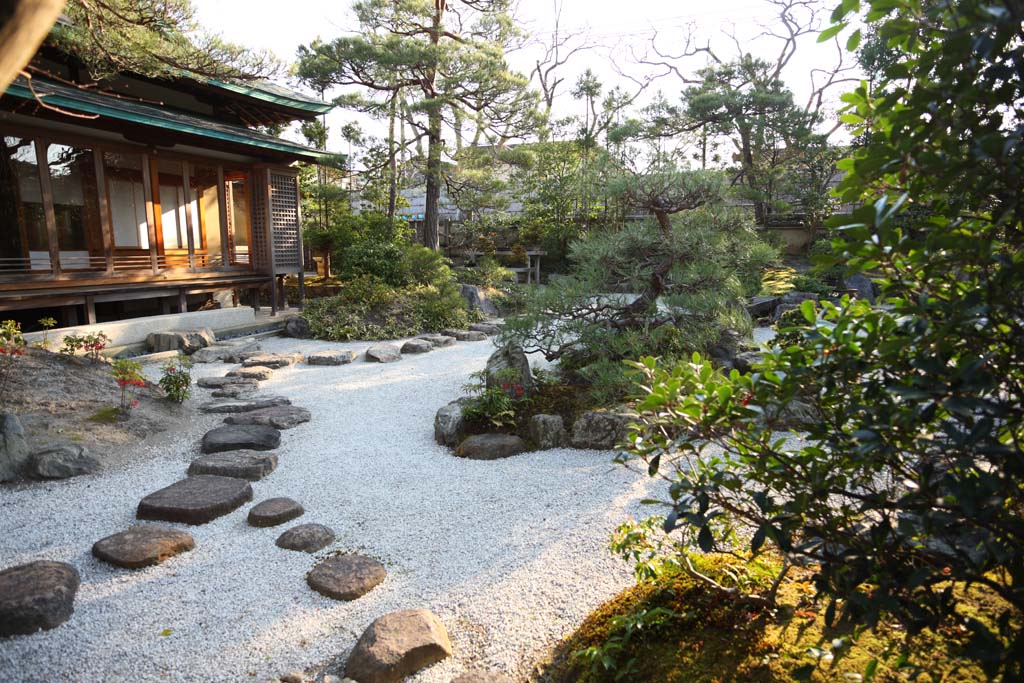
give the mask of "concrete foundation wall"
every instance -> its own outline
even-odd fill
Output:
[[[237,307],[155,316],[151,316],[50,330],[47,336],[48,344],[51,349],[59,349],[65,336],[73,334],[81,335],[99,332],[105,333],[110,339],[107,346],[114,347],[144,342],[148,334],[155,332],[208,328],[215,330],[255,323],[256,318],[253,309],[249,307]],[[27,343],[42,342],[43,332],[32,332],[24,335]]]

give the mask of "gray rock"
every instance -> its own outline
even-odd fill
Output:
[[[265,451],[279,447],[281,435],[279,430],[265,425],[225,425],[213,429],[204,435],[201,447],[203,453],[215,453],[234,450],[250,450]]]
[[[241,349],[224,356],[223,361],[226,363],[232,363],[241,364],[253,357],[263,354],[264,352],[258,344],[254,344],[249,348]]]
[[[332,529],[320,524],[310,523],[294,527],[281,534],[276,541],[277,546],[284,549],[313,553],[331,544],[335,539],[335,535]]]
[[[303,672],[299,672],[290,672],[283,675],[279,678],[280,683],[306,683],[307,680]]]
[[[290,400],[280,396],[256,396],[242,399],[223,399],[204,403],[200,405],[200,411],[206,413],[241,413],[273,407],[290,405]]]
[[[776,307],[772,315],[772,322],[777,323],[785,312],[792,310],[799,308],[798,304],[792,303],[779,303]]]
[[[387,575],[384,565],[375,559],[356,554],[341,554],[326,558],[318,563],[307,575],[307,583],[315,591],[325,596],[336,600],[347,601],[358,599],[383,582]]]
[[[431,343],[434,348],[450,346],[455,344],[457,340],[453,336],[449,336],[442,334],[425,334],[417,337],[417,339],[425,340]]]
[[[201,456],[192,462],[188,469],[188,475],[216,475],[253,481],[257,481],[270,474],[276,469],[278,462],[277,455],[263,453],[226,452]]]
[[[290,498],[279,497],[265,500],[250,509],[247,520],[250,525],[256,527],[269,527],[281,524],[301,516],[304,512],[303,506]]]
[[[48,561],[36,561],[27,564],[11,567],[0,572],[0,637],[31,634],[39,630],[50,630],[67,621],[73,613],[74,599],[80,583],[79,574],[73,566],[62,562]]]
[[[239,354],[248,353],[259,353],[259,348],[258,344],[252,343],[247,344],[227,343],[218,343],[198,350],[192,354],[192,361],[196,363],[229,362],[241,362],[235,360]]]
[[[266,425],[279,429],[289,429],[311,420],[311,414],[307,409],[290,405],[281,405],[228,415],[224,421],[228,424],[244,425],[249,424]]]
[[[798,399],[793,399],[785,406],[773,409],[769,408],[759,419],[762,424],[771,421],[774,430],[784,430],[805,431],[821,424],[824,418],[815,407],[809,403]]]
[[[451,447],[457,446],[462,440],[464,436],[465,419],[462,413],[462,401],[454,401],[439,409],[436,414],[434,424],[434,433],[435,439],[439,444]]]
[[[365,630],[346,662],[345,675],[363,683],[397,683],[411,674],[451,656],[452,650],[450,639],[443,625],[437,616],[426,610],[407,610],[387,614],[377,619]]]
[[[83,446],[72,444],[55,446],[32,453],[26,466],[26,472],[29,477],[37,479],[63,479],[93,473],[101,467],[99,461],[92,457]]]
[[[534,391],[535,385],[528,360],[521,348],[510,344],[500,348],[491,355],[487,361],[485,368],[485,379],[486,387],[490,389],[499,388],[505,390],[515,397],[531,395]]]
[[[258,386],[255,379],[235,376],[230,374],[222,377],[202,377],[197,380],[196,385],[202,388],[213,389],[218,389],[236,385],[250,386],[254,388]]]
[[[273,375],[274,369],[264,366],[251,366],[236,368],[225,374],[229,378],[237,378],[257,381],[261,381],[269,379]]]
[[[494,324],[488,323],[473,323],[469,325],[469,330],[472,331],[482,332],[489,336],[497,335],[500,331],[500,327]]]
[[[193,539],[187,532],[160,525],[147,524],[133,526],[127,530],[107,537],[96,542],[92,547],[92,554],[98,559],[123,568],[136,569],[158,564],[178,554],[192,550],[196,546]]]
[[[30,453],[22,425],[16,416],[10,413],[0,413],[0,482],[12,481],[19,478],[23,475]]]
[[[211,329],[205,329],[158,332],[148,334],[146,340],[147,350],[152,353],[171,351],[177,350],[187,355],[214,344],[216,339]]]
[[[517,435],[499,434],[480,434],[467,437],[455,450],[455,455],[469,459],[482,460],[494,460],[512,456],[524,452],[527,446],[524,440]]]
[[[417,354],[426,353],[432,351],[434,347],[430,341],[422,339],[412,339],[403,344],[400,350],[401,354]]]
[[[745,351],[737,354],[733,359],[733,367],[743,373],[748,373],[752,371],[754,366],[760,363],[764,360],[763,354],[755,351]]]
[[[303,339],[312,338],[312,333],[308,321],[304,318],[300,316],[290,317],[285,323],[284,328],[285,335],[290,337]]]
[[[354,361],[357,356],[355,352],[348,350],[332,350],[313,353],[307,356],[306,361],[309,365],[334,366],[348,364]]]
[[[487,335],[482,332],[466,330],[447,329],[442,331],[443,335],[454,337],[458,341],[484,341],[488,339]]]
[[[569,437],[562,417],[558,415],[536,414],[531,417],[528,424],[528,430],[530,438],[540,449],[549,449],[562,447],[568,445]]]
[[[780,299],[779,304],[799,304],[806,300],[810,300],[817,301],[819,297],[816,293],[806,292],[792,291],[783,295]]]
[[[848,290],[853,290],[858,298],[865,299],[873,305],[876,299],[875,288],[873,281],[862,273],[857,273],[843,280],[844,287]]]
[[[249,482],[236,478],[212,475],[198,475],[189,477],[148,495],[139,503],[136,514],[138,519],[198,524],[203,524],[229,513],[252,499],[253,493]]]
[[[752,319],[763,318],[771,316],[776,306],[780,302],[781,298],[776,296],[755,296],[750,301],[747,307],[748,312]]]
[[[512,678],[502,673],[498,672],[476,669],[478,670],[468,671],[453,679],[450,683],[514,683]]]
[[[614,449],[619,444],[624,441],[628,433],[628,424],[637,420],[638,416],[630,411],[612,411],[596,410],[583,413],[573,425],[571,437],[571,445],[577,448],[608,450]]]
[[[477,310],[481,311],[485,315],[491,317],[496,317],[500,314],[494,303],[489,300],[479,287],[474,285],[460,284],[460,295],[464,298],[470,311]]]
[[[401,359],[401,353],[400,348],[392,344],[377,344],[366,350],[366,360],[373,362],[387,363],[397,361]]]
[[[212,398],[221,398],[242,399],[252,397],[258,390],[258,383],[254,380],[248,380],[244,383],[226,385],[222,388],[213,390],[211,394]]]
[[[262,353],[248,358],[242,362],[243,367],[249,368],[254,367],[264,367],[277,369],[301,362],[303,359],[303,355],[298,353]]]

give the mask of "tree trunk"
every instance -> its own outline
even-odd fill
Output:
[[[426,190],[423,240],[424,246],[436,251],[439,249],[439,208],[441,184],[441,151],[443,143],[441,132],[442,121],[440,111],[433,107],[430,112],[428,119],[428,152],[426,170]]]
[[[12,3],[5,3],[4,12],[0,13],[0,64],[0,93],[3,93],[18,74],[28,63],[57,20],[65,4],[63,0],[16,0]]]
[[[324,249],[322,253],[324,273],[324,278],[328,278],[332,277],[331,262],[331,249]]]
[[[389,220],[393,220],[395,216],[397,204],[397,157],[395,145],[395,125],[397,113],[397,92],[392,97],[390,104],[389,115],[389,124],[388,139],[389,157],[388,202],[387,215]]]

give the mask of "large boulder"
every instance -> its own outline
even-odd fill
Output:
[[[528,425],[529,438],[541,449],[549,449],[562,447],[568,445],[569,437],[564,425],[563,419],[560,415],[537,414],[530,417]]]
[[[527,445],[523,439],[515,435],[495,433],[491,434],[481,434],[468,436],[455,450],[455,455],[469,459],[482,460],[494,460],[509,457],[523,452],[527,449]]]
[[[497,335],[500,331],[500,326],[490,323],[473,323],[469,325],[469,330],[472,331],[482,332],[489,336]]]
[[[30,457],[26,466],[26,472],[29,477],[39,479],[63,479],[96,472],[100,467],[100,463],[82,446],[74,444],[54,446],[34,452]]]
[[[470,311],[478,310],[488,317],[496,317],[500,314],[494,303],[489,300],[479,287],[474,285],[460,284],[460,293],[466,302]]]
[[[735,356],[732,361],[733,367],[742,373],[747,373],[752,372],[754,366],[763,362],[764,358],[764,354],[756,351],[742,351]]]
[[[213,429],[204,435],[201,446],[203,453],[215,453],[236,450],[253,450],[264,451],[271,450],[280,446],[281,432],[275,428],[264,425],[224,425]]]
[[[499,388],[515,397],[528,396],[533,393],[535,386],[529,362],[526,355],[520,347],[510,344],[500,348],[489,357],[485,367],[485,382],[488,389]]]
[[[148,334],[146,340],[147,350],[152,353],[171,351],[177,350],[187,355],[192,354],[200,349],[210,346],[215,343],[216,339],[211,329],[203,328],[204,329],[157,332]]]
[[[772,323],[777,323],[785,313],[791,310],[795,310],[799,308],[799,305],[795,303],[779,303],[775,308],[772,317]]]
[[[98,559],[123,568],[136,569],[158,564],[178,554],[192,550],[195,546],[193,538],[186,532],[166,526],[152,524],[134,525],[127,530],[107,537],[96,542],[92,547],[92,554]]]
[[[365,353],[367,361],[383,363],[395,362],[401,360],[401,352],[400,348],[392,344],[381,343],[371,346]]]
[[[854,292],[857,298],[864,299],[874,305],[876,298],[876,287],[873,281],[865,275],[861,273],[857,273],[844,279],[843,283],[845,288]]]
[[[226,424],[246,424],[267,425],[279,429],[289,429],[309,421],[311,417],[310,411],[304,408],[290,405],[268,407],[251,411],[227,415],[224,420]]]
[[[231,477],[211,475],[196,475],[177,482],[146,496],[138,505],[136,515],[138,519],[147,520],[176,522],[190,524],[203,524],[229,513],[252,499],[253,491],[248,481]]]
[[[295,316],[290,318],[285,322],[284,329],[285,335],[290,337],[304,339],[312,337],[311,329],[307,320],[300,316]]]
[[[810,300],[817,301],[819,297],[816,293],[808,292],[792,291],[781,296],[779,304],[799,304],[806,300]]]
[[[328,366],[335,366],[348,364],[354,361],[357,356],[355,352],[348,350],[329,350],[312,353],[306,357],[306,361],[309,365]]]
[[[782,299],[777,296],[755,296],[750,301],[747,307],[748,313],[753,319],[766,318],[771,316],[775,308]]]
[[[636,413],[626,410],[607,411],[602,409],[584,412],[573,425],[571,437],[571,445],[577,448],[604,450],[611,450],[624,441],[628,433],[628,424],[639,419]]]
[[[67,621],[73,612],[73,604],[80,582],[79,574],[73,566],[62,562],[48,561],[37,561],[27,564],[8,568],[0,572],[0,637],[31,634],[41,629],[46,630],[52,629]]]
[[[357,554],[341,554],[326,558],[317,564],[307,575],[307,583],[312,589],[325,596],[336,600],[347,601],[355,600],[368,592],[384,581],[387,575],[384,565],[375,559]]]
[[[346,662],[345,675],[362,683],[397,683],[413,673],[451,656],[452,646],[446,630],[438,617],[427,610],[407,610],[387,614],[377,619],[365,630]]]
[[[12,481],[19,478],[23,475],[30,453],[22,425],[16,416],[10,413],[0,413],[0,482]]]
[[[464,438],[465,420],[462,410],[462,401],[458,400],[445,405],[436,412],[434,424],[434,433],[435,439],[439,444],[451,447],[457,446]]]

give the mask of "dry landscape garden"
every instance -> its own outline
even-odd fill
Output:
[[[292,2],[279,30],[298,24],[309,35],[287,58],[231,40],[207,21],[218,5],[200,0],[15,0],[0,11],[0,680],[24,682],[483,683],[1024,682],[1024,6],[1016,0],[757,0],[670,18],[616,5],[613,32],[586,29],[572,0],[518,6],[509,0],[352,0],[325,25],[321,2]]]

